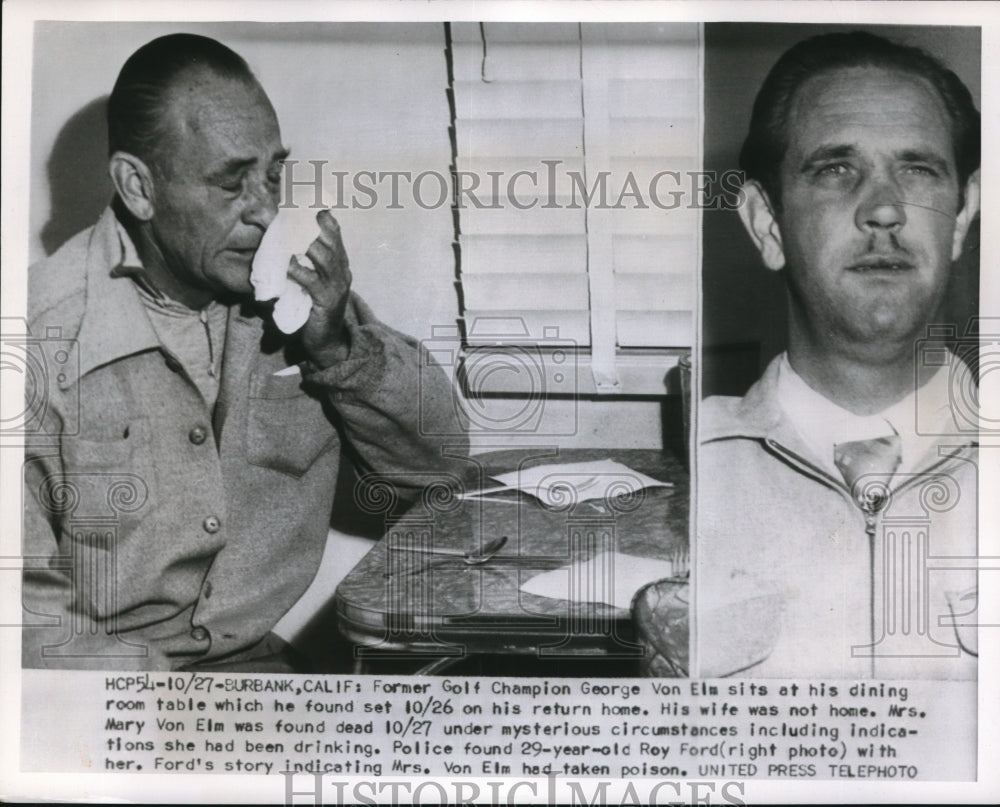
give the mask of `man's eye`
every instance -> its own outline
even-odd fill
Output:
[[[849,165],[842,163],[832,163],[821,166],[816,173],[820,176],[837,176],[846,174],[849,170]]]
[[[228,193],[237,193],[241,191],[243,182],[241,178],[234,180],[228,180],[219,183],[219,187],[224,191]]]
[[[930,177],[936,177],[939,175],[937,171],[929,165],[923,164],[913,164],[906,167],[907,174]]]

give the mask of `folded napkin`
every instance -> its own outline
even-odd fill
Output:
[[[612,605],[621,609],[628,609],[635,592],[648,583],[675,575],[673,565],[670,561],[633,556],[615,552],[603,552],[584,562],[578,562],[562,568],[536,575],[521,585],[521,592],[575,602],[597,602]]]

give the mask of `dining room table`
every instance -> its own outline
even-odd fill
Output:
[[[419,662],[418,674],[437,673],[472,655],[532,654],[544,659],[612,658],[641,661],[648,648],[636,635],[631,597],[658,576],[675,585],[671,630],[679,655],[677,669],[686,669],[690,486],[686,463],[670,452],[638,449],[565,449],[548,447],[499,450],[467,457],[468,472],[451,484],[429,485],[418,500],[402,508],[376,476],[359,480],[358,499],[384,503],[385,534],[337,586],[334,601],[339,630],[355,647],[355,671],[364,672],[371,661],[403,658]],[[505,473],[508,485],[496,481]]]

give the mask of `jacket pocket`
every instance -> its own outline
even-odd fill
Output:
[[[294,477],[302,477],[321,455],[337,444],[336,430],[328,419],[320,401],[308,395],[301,387],[301,375],[297,373],[279,375],[258,373],[251,376],[246,439],[247,458],[251,464],[275,470]]]
[[[143,419],[132,419],[120,435],[104,440],[93,440],[70,436],[63,437],[62,448],[63,473],[58,477],[49,477],[43,480],[41,493],[43,506],[64,518],[89,519],[112,519],[125,522],[136,522],[153,511],[155,482],[150,447],[149,424]]]
[[[124,571],[138,548],[147,547],[145,537],[155,530],[155,482],[147,421],[132,419],[120,435],[101,440],[64,437],[62,445],[63,473],[50,475],[41,481],[38,493],[43,510],[52,521],[61,524],[60,557],[51,560],[56,566],[69,570],[73,581],[73,600],[81,611],[97,618],[108,617],[130,603],[132,593]]]

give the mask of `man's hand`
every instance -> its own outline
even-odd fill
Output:
[[[311,244],[306,254],[316,267],[301,266],[293,257],[288,274],[306,290],[312,299],[312,306],[309,317],[301,332],[303,345],[310,358],[321,370],[347,358],[349,351],[348,337],[344,319],[352,279],[348,259],[342,243],[339,224],[328,210],[321,210],[317,216],[321,234]]]

